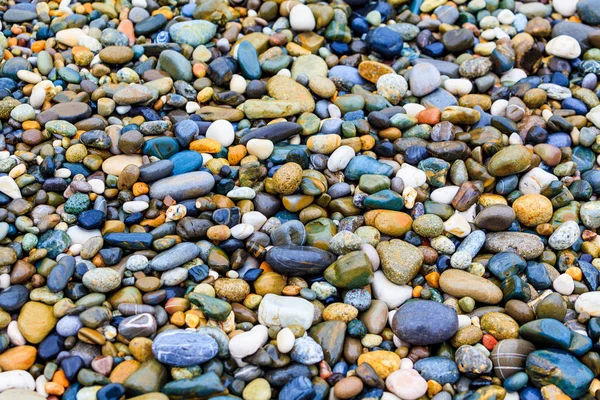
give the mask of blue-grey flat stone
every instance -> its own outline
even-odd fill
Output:
[[[177,201],[189,199],[194,199],[202,196],[211,191],[215,183],[213,176],[210,173],[202,171],[196,171],[161,179],[153,183],[150,188],[150,198],[163,200],[166,196],[170,196]]]
[[[218,344],[211,336],[202,334],[196,332],[181,330],[170,330],[157,335],[153,342],[152,350],[157,360],[164,364],[179,367],[186,367],[201,364],[215,357],[218,352]]]
[[[189,242],[183,242],[161,253],[152,259],[150,264],[151,268],[157,271],[166,271],[177,267],[197,257],[200,253],[200,249],[196,244]]]

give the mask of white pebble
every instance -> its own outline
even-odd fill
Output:
[[[98,179],[92,179],[87,182],[92,186],[92,188],[93,192],[97,194],[101,194],[104,192],[105,188],[105,184],[102,180]]]
[[[416,188],[422,186],[426,181],[426,176],[425,172],[407,163],[403,163],[401,167],[396,174],[396,177],[402,178],[405,188]]]
[[[26,340],[25,339],[19,330],[17,321],[12,320],[9,324],[7,328],[7,334],[12,344],[16,346],[21,346],[26,344]]]
[[[248,224],[242,223],[243,224],[238,224],[231,228],[230,230],[231,236],[235,238],[236,239],[242,240],[248,238],[254,232],[254,228],[253,226]]]
[[[218,141],[222,146],[226,147],[230,146],[233,142],[235,138],[235,134],[233,126],[229,121],[225,120],[216,120],[209,126],[206,132],[206,137]]]
[[[506,109],[508,105],[508,101],[504,99],[499,99],[494,102],[491,107],[490,111],[491,115],[496,116],[505,116],[506,114]]]
[[[238,74],[234,74],[231,79],[230,84],[230,89],[235,92],[241,94],[245,93],[247,85],[246,81],[244,77]]]
[[[10,275],[5,273],[0,275],[0,289],[5,289],[11,286],[10,283]]]
[[[335,172],[344,170],[348,164],[355,156],[355,152],[353,148],[347,145],[343,145],[336,149],[330,156],[327,163],[327,166],[330,171]]]
[[[288,327],[281,329],[277,335],[277,347],[280,352],[285,354],[290,352],[294,345],[295,339],[295,335]]]
[[[566,274],[561,274],[558,278],[553,281],[553,288],[559,293],[563,295],[567,296],[572,294],[574,290],[574,282],[573,278],[569,275],[565,273]]]
[[[334,104],[329,104],[328,106],[328,110],[330,117],[336,119],[340,119],[342,115],[341,110]]]
[[[48,382],[45,376],[42,373],[35,381],[35,390],[42,396],[47,398],[48,394],[45,389],[45,384]]]
[[[423,105],[414,103],[409,103],[402,106],[405,110],[407,115],[413,117],[417,117],[420,112],[426,109]]]
[[[501,24],[510,25],[514,22],[515,18],[515,16],[513,12],[507,9],[503,9],[498,15],[497,17],[499,21]],[[568,0],[566,1],[570,1],[572,0]]]
[[[265,139],[252,139],[247,142],[246,147],[250,155],[254,155],[260,160],[264,160],[268,158],[272,154],[274,147],[273,143],[269,140]]]
[[[289,15],[289,19],[291,27],[294,31],[302,32],[303,31],[311,31],[315,29],[316,23],[315,18],[313,14],[311,9],[307,6],[303,4],[298,4],[293,7]]]
[[[242,223],[252,225],[256,231],[260,230],[260,229],[264,224],[267,220],[267,217],[265,216],[261,213],[257,211],[250,211],[252,212],[247,212],[243,214],[242,219]]]
[[[123,211],[130,214],[133,213],[141,212],[145,210],[149,207],[149,203],[142,201],[128,201],[123,204]]]
[[[461,96],[468,94],[472,91],[473,86],[471,82],[467,79],[448,79],[443,82],[444,89],[454,95]]]

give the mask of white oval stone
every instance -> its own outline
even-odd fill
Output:
[[[277,326],[285,327],[294,324],[298,324],[307,329],[311,328],[314,312],[314,306],[306,300],[298,297],[279,296],[274,294],[269,293],[264,296],[260,304],[258,312],[259,323],[268,326]]]
[[[355,156],[355,152],[353,148],[349,146],[345,145],[336,149],[330,156],[327,163],[327,167],[330,171],[335,172],[344,170],[348,164]]]
[[[447,79],[443,84],[445,90],[449,92],[454,95],[461,96],[465,95],[470,93],[473,87],[472,83],[467,79]]]
[[[128,213],[135,213],[140,212],[146,210],[149,206],[150,205],[146,202],[142,201],[128,201],[123,204],[123,210]]]
[[[412,287],[405,285],[398,285],[388,280],[382,271],[379,270],[374,273],[374,278],[372,283],[372,287],[374,298],[383,301],[387,305],[389,309],[397,308],[412,297]]]
[[[295,336],[291,329],[287,328],[282,328],[277,335],[277,346],[278,350],[282,353],[289,353],[292,349],[294,345],[295,341]]]
[[[587,312],[590,316],[595,317],[600,317],[600,291],[596,291],[594,292],[587,292],[580,295],[575,302],[575,309],[578,313]]]
[[[400,168],[396,174],[396,177],[402,178],[405,187],[416,188],[422,186],[426,181],[426,176],[425,172],[407,163],[403,163]]]
[[[235,134],[233,126],[229,121],[225,120],[217,120],[212,123],[208,128],[206,132],[206,137],[218,141],[222,146],[226,147],[230,146],[233,142],[235,138]]]
[[[552,5],[555,11],[562,15],[564,17],[569,17],[575,14],[578,2],[578,0],[553,0]]]
[[[569,59],[574,59],[580,56],[581,52],[581,48],[578,41],[570,36],[564,35],[560,35],[550,40],[546,45],[546,52],[551,55],[562,58]]]
[[[22,389],[35,390],[35,381],[33,377],[29,372],[20,370],[16,370],[12,371],[8,371],[0,373],[0,393],[10,389]]]
[[[254,155],[260,160],[264,160],[268,158],[272,154],[274,147],[273,143],[269,140],[265,139],[252,139],[247,142],[246,147],[250,155]]]
[[[293,7],[289,15],[289,19],[291,27],[294,31],[311,31],[315,29],[316,23],[315,18],[313,14],[311,9],[307,6],[303,4],[298,4]]]
[[[460,214],[455,214],[443,223],[445,231],[450,233],[460,238],[466,237],[471,231],[471,228],[467,220]]]
[[[432,201],[433,201],[445,204],[451,204],[453,199],[458,191],[460,186],[447,186],[440,188],[436,189],[432,192],[430,196]]]
[[[248,238],[254,232],[254,228],[253,226],[248,224],[242,223],[243,224],[238,224],[230,229],[231,236],[235,238],[236,239],[242,240]]]
[[[558,278],[553,281],[553,288],[559,293],[563,295],[567,296],[572,294],[574,290],[574,282],[573,278],[569,275],[565,273],[566,274],[561,274]]]
[[[253,226],[256,231],[260,230],[260,229],[264,224],[267,220],[267,217],[265,216],[261,213],[257,211],[253,211],[249,212],[246,212],[242,217],[242,221],[244,224],[248,224]]]
[[[7,334],[12,344],[16,346],[21,346],[26,344],[26,340],[19,330],[17,323],[17,321],[11,321],[8,326],[7,329]]]
[[[0,192],[5,194],[13,199],[18,199],[22,198],[20,190],[14,179],[6,175],[1,177],[0,178]]]

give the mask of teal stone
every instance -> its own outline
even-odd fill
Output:
[[[169,137],[158,137],[149,140],[145,142],[142,148],[143,154],[156,157],[160,159],[167,159],[178,153],[180,149],[179,145],[176,139]]]
[[[81,82],[81,77],[79,73],[73,69],[71,68],[66,67],[62,67],[57,70],[59,76],[64,80],[69,83],[77,84]]]
[[[71,239],[64,231],[58,230],[52,230],[43,234],[40,238],[38,244],[38,249],[47,249],[47,257],[53,259],[63,252],[69,247],[71,243]]]
[[[364,192],[371,194],[378,192],[382,190],[389,189],[391,185],[390,179],[386,176],[381,175],[365,174],[360,177],[359,184],[359,188]]]
[[[34,247],[35,248],[38,242],[38,239],[36,235],[32,233],[28,233],[26,234],[25,234],[22,240],[22,244],[23,250],[27,251],[31,251]]]
[[[417,117],[413,117],[406,114],[398,113],[390,118],[390,124],[395,127],[403,131],[413,127],[418,123]]]
[[[124,249],[131,250],[144,250],[150,248],[153,240],[153,236],[149,233],[124,233],[112,232],[114,233],[109,233],[104,236],[105,244],[112,246],[116,246]]]
[[[220,378],[215,372],[211,371],[202,375],[189,379],[181,379],[170,382],[163,386],[162,391],[165,394],[171,399],[205,398],[224,391],[225,387]]]
[[[201,154],[195,151],[186,150],[177,153],[171,156],[169,160],[173,162],[174,166],[173,170],[172,175],[177,175],[198,170],[202,166],[203,158]]]
[[[566,351],[553,349],[538,350],[529,354],[526,363],[526,371],[532,383],[538,387],[542,387],[551,384],[555,385],[571,398],[580,398],[587,392],[589,385],[594,377],[590,369],[580,362],[573,356]]]
[[[288,153],[292,150],[296,149],[301,150],[307,152],[307,145],[275,145],[272,155],[267,159],[277,165],[285,163]]]
[[[451,205],[428,200],[424,202],[425,212],[427,214],[434,214],[440,217],[444,221],[450,218],[454,214],[454,210]]]
[[[383,209],[399,211],[403,209],[404,205],[404,201],[401,195],[391,190],[382,190],[367,197],[364,201],[365,207],[373,209]]]
[[[193,80],[192,68],[190,62],[181,54],[173,50],[165,50],[160,53],[159,60],[160,69],[168,73],[172,77],[174,81],[178,80],[191,81]]]
[[[89,208],[91,202],[88,195],[84,193],[75,193],[68,199],[64,205],[64,211],[67,213],[77,215]]]
[[[503,280],[512,275],[517,275],[523,272],[527,265],[526,261],[515,253],[509,252],[502,252],[493,256],[489,261],[487,267],[495,276],[502,280]]]
[[[448,162],[438,158],[430,157],[418,163],[418,168],[422,170],[426,173],[427,182],[432,186],[437,188],[444,187],[446,183],[447,174],[451,166]]]
[[[393,172],[393,168],[389,165],[367,156],[360,155],[353,158],[346,167],[345,174],[346,178],[353,181],[358,181],[363,174],[374,174],[383,175],[390,177]]]
[[[260,79],[262,72],[258,57],[256,50],[252,44],[248,41],[242,41],[239,45],[237,49],[237,57],[240,68],[243,76],[248,79]]]
[[[201,20],[190,20],[173,24],[169,29],[169,33],[173,41],[178,44],[188,44],[194,48],[210,41],[215,35],[217,30],[217,26],[209,21]]]
[[[267,60],[262,63],[261,68],[265,73],[273,75],[277,74],[281,70],[287,68],[293,60],[291,56],[287,55],[281,55]]]
[[[558,348],[568,350],[574,335],[574,332],[572,331],[557,320],[552,318],[545,318],[525,323],[520,329],[520,335],[525,339],[535,343],[536,344],[540,344],[546,347]]]
[[[577,146],[573,148],[572,157],[572,161],[576,163],[579,171],[584,172],[590,170],[594,167],[595,159],[595,154],[590,148],[581,146]]]
[[[525,302],[529,301],[531,297],[531,293],[529,287],[519,276],[513,275],[506,278],[501,284],[500,288],[503,292],[503,301],[504,303],[512,299],[521,300]]]
[[[231,306],[228,302],[212,297],[203,294],[197,293],[193,293],[189,295],[189,301],[200,308],[208,317],[214,319],[218,321],[224,321],[228,316],[232,310]]]
[[[430,136],[431,127],[429,125],[421,124],[419,125],[414,126],[404,132],[403,133],[403,137],[408,138],[418,138],[426,140],[429,140]]]

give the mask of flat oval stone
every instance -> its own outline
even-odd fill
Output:
[[[161,362],[170,366],[185,367],[201,364],[212,359],[217,355],[219,348],[217,343],[211,336],[200,334],[196,332],[181,330],[170,330],[162,333],[155,337],[152,344],[152,351],[155,357]]]
[[[407,302],[396,312],[392,321],[392,329],[398,338],[415,345],[428,345],[440,343],[454,336],[458,329],[458,318],[455,311],[449,307],[434,301],[426,300],[416,300]]]
[[[321,274],[327,267],[335,261],[335,255],[327,251],[311,246],[284,245],[282,246],[273,246],[267,253],[266,260],[273,270],[287,276],[312,276]]]
[[[175,200],[179,201],[189,199],[201,197],[211,191],[215,183],[213,176],[207,172],[201,171],[196,171],[161,179],[153,183],[150,188],[150,198],[163,200],[166,196],[170,196]]]
[[[166,271],[177,267],[197,257],[200,253],[200,249],[196,244],[188,242],[180,243],[154,257],[150,263],[151,268],[157,271]]]
[[[468,272],[456,269],[448,269],[441,274],[439,282],[440,288],[446,293],[457,298],[470,297],[479,302],[490,304],[497,304],[502,300],[503,296],[502,290],[487,279],[474,275]]]

